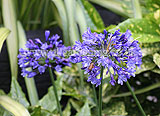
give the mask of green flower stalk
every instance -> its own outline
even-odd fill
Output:
[[[53,89],[55,96],[57,104],[57,107],[60,114],[60,116],[62,116],[62,112],[60,104],[58,97],[57,90],[55,84],[55,82],[52,70],[53,69],[49,68],[49,72],[52,83],[53,87]]]

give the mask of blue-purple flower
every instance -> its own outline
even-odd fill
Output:
[[[115,33],[107,33],[106,29],[105,31],[104,29],[104,34],[101,33],[99,34],[95,32],[93,34],[89,28],[88,29],[82,36],[82,38],[83,42],[77,41],[73,48],[76,52],[76,53],[70,56],[70,60],[74,63],[78,63],[81,62],[82,64],[82,69],[85,70],[85,74],[88,74],[89,76],[87,81],[97,86],[101,84],[101,77],[97,78],[100,73],[101,67],[103,66],[106,72],[107,73],[105,74],[110,76],[110,84],[115,85],[117,78],[117,83],[123,86],[123,82],[126,82],[131,76],[135,76],[136,66],[140,67],[142,63],[142,54],[137,40],[133,40],[132,36],[131,38],[131,33],[128,29],[125,33],[120,33],[118,29]]]
[[[27,41],[26,46],[27,49],[20,48],[19,52],[21,53],[18,55],[19,61],[18,63],[19,65],[22,69],[22,75],[23,77],[27,76],[29,78],[34,76],[38,74],[39,72],[40,74],[44,73],[47,68],[50,67],[59,72],[62,71],[62,67],[65,66],[70,66],[69,59],[65,57],[65,55],[66,51],[70,50],[70,47],[66,47],[63,45],[61,40],[58,39],[60,38],[57,34],[50,37],[50,31],[46,30],[48,31],[45,31],[46,40],[43,44],[40,39],[35,39],[34,41],[30,39],[31,40]],[[31,69],[33,70],[30,70]]]

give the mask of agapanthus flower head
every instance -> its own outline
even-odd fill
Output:
[[[46,40],[43,44],[40,39],[36,38],[34,41],[30,39],[30,40],[27,41],[26,45],[26,49],[20,48],[19,50],[20,54],[18,55],[19,61],[18,63],[19,65],[22,69],[22,76],[25,77],[25,76],[29,77],[29,78],[34,76],[38,74],[39,73],[41,74],[45,72],[45,71],[48,67],[52,67],[54,69],[59,72],[62,71],[62,67],[65,66],[70,66],[69,60],[65,55],[66,51],[70,50],[70,47],[66,47],[63,45],[61,40],[58,39],[60,38],[57,34],[50,37],[50,31],[46,30],[45,33]],[[30,68],[33,70],[28,70]]]
[[[122,86],[124,81],[125,83],[131,76],[135,76],[136,66],[140,67],[142,63],[142,54],[137,40],[132,40],[134,39],[130,36],[132,35],[130,30],[128,30],[124,33],[120,33],[120,30],[116,30],[115,33],[109,33],[105,30],[104,29],[104,34],[101,33],[99,34],[95,32],[93,34],[89,28],[88,29],[82,36],[82,38],[83,42],[77,41],[73,48],[76,52],[76,53],[70,56],[70,60],[74,62],[72,63],[77,63],[81,62],[82,64],[82,69],[86,71],[84,72],[89,75],[88,80],[88,81],[97,86],[101,84],[101,79],[103,78],[97,78],[98,75],[100,75],[100,71],[102,66],[103,66],[105,70],[107,75],[109,74],[110,78],[110,83],[115,86],[116,81],[116,77],[118,77],[117,81],[119,85],[120,83]]]

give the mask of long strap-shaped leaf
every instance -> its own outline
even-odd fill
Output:
[[[10,33],[9,29],[5,28],[0,28],[0,53],[1,51],[1,50],[3,43],[9,34]]]
[[[6,41],[7,41],[7,46],[9,55],[10,65],[12,77],[17,78],[18,67],[17,63],[18,47],[18,40],[17,31],[16,16],[14,5],[14,1],[12,0],[2,0],[2,4],[3,18],[4,26],[9,29],[10,29],[11,32]]]
[[[89,28],[90,26],[91,30],[96,30],[99,29],[97,30],[101,29],[100,30],[105,27],[103,21],[101,17],[96,9],[92,4],[85,0],[78,0],[78,1],[80,5],[83,10],[83,12],[85,16],[87,23],[87,24]]]
[[[83,14],[83,9],[81,7],[79,2],[76,2],[76,20],[80,28],[81,36],[84,32],[85,31],[87,30],[87,24],[84,13]]]
[[[76,5],[76,1],[74,0],[64,0],[66,8],[67,16],[68,16],[67,19],[68,17],[69,31],[69,35],[71,43],[72,46],[75,42],[76,41],[79,39],[78,27],[77,26],[75,18],[75,15],[76,11],[75,13]]]
[[[23,105],[19,103],[7,96],[0,96],[0,105],[2,106],[11,113],[15,116],[30,116],[29,112],[28,111]]]
[[[34,78],[29,78],[25,77],[25,79],[24,77],[25,81],[27,89],[27,90],[29,97],[29,99],[31,103],[31,105],[36,105],[38,102],[38,97],[37,90],[35,84]],[[19,41],[19,48],[25,48],[26,40],[25,32],[24,31],[22,26],[20,22],[19,21],[17,22],[18,32],[19,38],[21,38]]]
[[[133,17],[132,11],[129,10],[129,12],[126,12],[125,8],[122,7],[124,6],[128,8],[131,8],[129,6],[125,6],[127,5],[123,3],[125,1],[121,0],[88,0],[90,1],[101,6],[110,10],[122,16],[127,17]]]
[[[142,18],[142,14],[140,5],[139,0],[130,0],[132,1],[132,5],[134,13],[134,18],[141,19]]]
[[[70,45],[70,42],[68,32],[69,34],[68,25],[68,21],[66,11],[64,4],[65,3],[61,0],[52,0],[56,6],[58,10],[61,20],[62,25],[63,35],[64,39],[63,37],[64,43],[66,46]]]

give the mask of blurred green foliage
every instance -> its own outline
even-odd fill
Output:
[[[17,61],[17,55],[20,43],[25,43],[20,39],[24,38],[24,35],[20,35],[20,33],[28,30],[48,29],[54,26],[59,26],[63,32],[63,36],[64,44],[68,46],[73,45],[75,41],[80,40],[81,42],[81,36],[84,31],[89,27],[90,27],[92,31],[101,32],[105,29],[111,32],[113,32],[119,28],[123,33],[128,29],[132,30],[133,38],[139,40],[143,55],[143,63],[140,70],[139,68],[136,73],[138,78],[135,78],[135,80],[139,80],[142,84],[141,86],[137,86],[131,78],[131,82],[135,88],[135,93],[139,95],[142,99],[139,101],[145,105],[149,102],[145,102],[147,95],[151,93],[150,90],[160,87],[158,77],[160,73],[160,4],[160,0],[139,0],[140,6],[142,13],[142,19],[135,19],[134,16],[135,11],[133,7],[136,7],[131,0],[12,0],[0,0],[0,26],[5,27],[5,32],[0,29],[0,35],[5,34],[5,36],[1,36],[0,39],[1,44],[9,33],[9,29],[11,32],[10,36],[8,39],[8,51],[12,51],[9,54],[15,53],[15,56],[10,55],[10,59],[15,61],[13,62],[9,62],[12,64],[11,70],[12,69],[16,70],[17,64],[14,63]],[[57,73],[56,86],[58,90],[59,99],[62,101],[66,101],[66,105],[62,104],[63,106],[63,114],[66,116],[74,115],[79,116],[96,116],[96,105],[92,88],[91,84],[87,83],[86,80],[87,75],[84,75],[84,86],[83,90],[82,87],[80,77],[84,73],[79,71],[78,65],[73,65],[72,68],[65,67],[63,73]],[[109,84],[110,77],[104,76],[103,93],[103,104],[104,108],[103,113],[105,115],[139,115],[141,114],[137,111],[134,112],[133,108],[135,108],[135,103],[131,103],[131,98],[129,97],[130,93],[125,88],[125,86],[120,87],[118,84],[114,87]],[[48,90],[48,93],[35,105],[30,105],[25,96],[21,88],[16,79],[17,71],[13,71],[12,71],[15,78],[12,78],[10,93],[7,95],[16,101],[11,101],[11,103],[20,103],[30,112],[31,116],[45,116],[58,115],[58,112],[56,108],[56,103],[53,92],[51,86]],[[98,12],[92,3],[97,4],[110,10],[126,18],[126,20],[116,26],[117,25],[112,25],[108,27],[104,27],[104,24]],[[144,108],[147,113],[152,115],[153,113],[157,115],[160,114],[160,112],[158,111],[151,112],[152,109],[148,110],[146,109],[151,107],[149,105]],[[0,109],[0,116],[8,116],[11,114],[5,111],[1,106]],[[17,30],[17,21],[22,24],[23,28]],[[6,94],[0,89],[0,94],[2,95]],[[149,74],[149,77],[146,77],[142,74]],[[6,17],[10,14],[10,18]],[[31,88],[35,86],[34,83]],[[37,94],[34,91],[33,94]],[[151,78],[151,80],[146,80]],[[153,75],[155,76],[153,79]],[[124,93],[124,89],[126,93]]]

